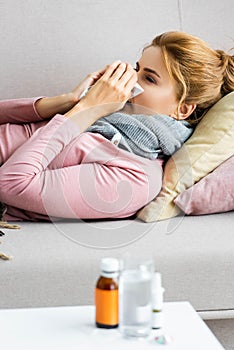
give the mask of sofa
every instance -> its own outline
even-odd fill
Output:
[[[117,220],[84,221],[42,222],[22,222],[20,230],[5,230],[5,236],[1,237],[2,245],[1,249],[13,256],[11,261],[0,261],[0,308],[12,308],[94,304],[94,287],[100,272],[99,266],[101,258],[108,256],[122,258],[127,256],[142,257],[153,257],[156,271],[162,272],[162,280],[165,291],[165,301],[189,300],[195,309],[210,318],[213,315],[222,318],[234,313],[234,237],[233,233],[234,211],[225,213],[199,216],[180,216],[167,220],[151,223],[145,223],[136,218]]]
[[[94,304],[94,287],[99,274],[99,265],[101,257],[110,256],[120,258],[126,255],[153,257],[156,271],[161,272],[166,301],[188,300],[205,319],[213,319],[234,318],[234,237],[233,233],[234,211],[202,215],[184,215],[182,211],[176,216],[159,221],[143,222],[139,217],[118,220],[42,222],[22,222],[20,230],[4,230],[5,235],[1,237],[1,251],[13,256],[12,260],[6,261],[0,260],[0,308],[12,308]],[[116,59],[122,59],[134,64],[138,58],[142,48],[149,43],[155,35],[168,30],[183,30],[199,36],[216,48],[227,49],[233,46],[232,37],[234,30],[233,18],[234,5],[232,0],[208,2],[189,2],[173,0],[120,1],[62,1],[38,2],[35,9],[25,0],[15,3],[3,0],[1,4],[2,15],[0,36],[1,40],[0,74],[1,80],[0,93],[1,99],[40,96],[49,96],[68,91],[78,83],[86,74],[99,68]]]

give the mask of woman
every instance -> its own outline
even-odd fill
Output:
[[[1,124],[0,151],[1,162],[0,175],[1,186],[0,193],[0,201],[6,203],[8,208],[5,219],[12,220],[45,220],[63,218],[118,218],[131,216],[155,197],[160,192],[162,176],[162,161],[179,149],[192,132],[192,125],[201,119],[205,111],[226,94],[234,90],[234,58],[220,50],[214,51],[198,38],[181,32],[169,32],[156,37],[149,46],[145,48],[135,70],[131,65],[117,61],[101,70],[91,74],[70,93],[55,97],[1,101],[0,106],[0,120]],[[143,93],[131,99],[131,91],[137,81],[144,89]],[[86,96],[80,99],[81,92],[92,85]]]

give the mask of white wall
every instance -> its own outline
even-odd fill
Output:
[[[134,63],[140,55],[141,48],[151,41],[153,37],[162,32],[169,30],[183,30],[201,37],[215,48],[227,49],[234,46],[234,24],[233,20],[234,4],[233,0],[135,0],[43,0],[0,0],[0,41],[1,45],[0,64],[0,99],[8,98],[27,97],[41,95],[51,95],[66,92],[73,88],[82,77],[116,59],[120,59]]]

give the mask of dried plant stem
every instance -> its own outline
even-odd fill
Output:
[[[14,229],[20,229],[20,226],[15,224],[9,224],[8,222],[4,221],[0,221],[0,226],[1,228]]]
[[[9,256],[5,254],[0,252],[0,259],[5,260],[11,260],[12,258],[12,256]]]

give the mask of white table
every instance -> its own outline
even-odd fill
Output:
[[[174,350],[224,350],[218,341],[188,302],[174,302],[172,303],[165,303],[164,310],[164,322],[163,333],[167,334],[173,337],[173,342],[167,345],[158,345],[154,339],[158,331],[152,331],[151,335],[145,339],[124,339],[117,329],[99,329],[95,327],[95,306],[90,306],[63,307],[43,308],[21,309],[12,309],[0,310],[0,345],[3,350],[80,350],[87,349],[91,350],[95,349],[122,350],[126,349],[143,350],[151,349]]]

